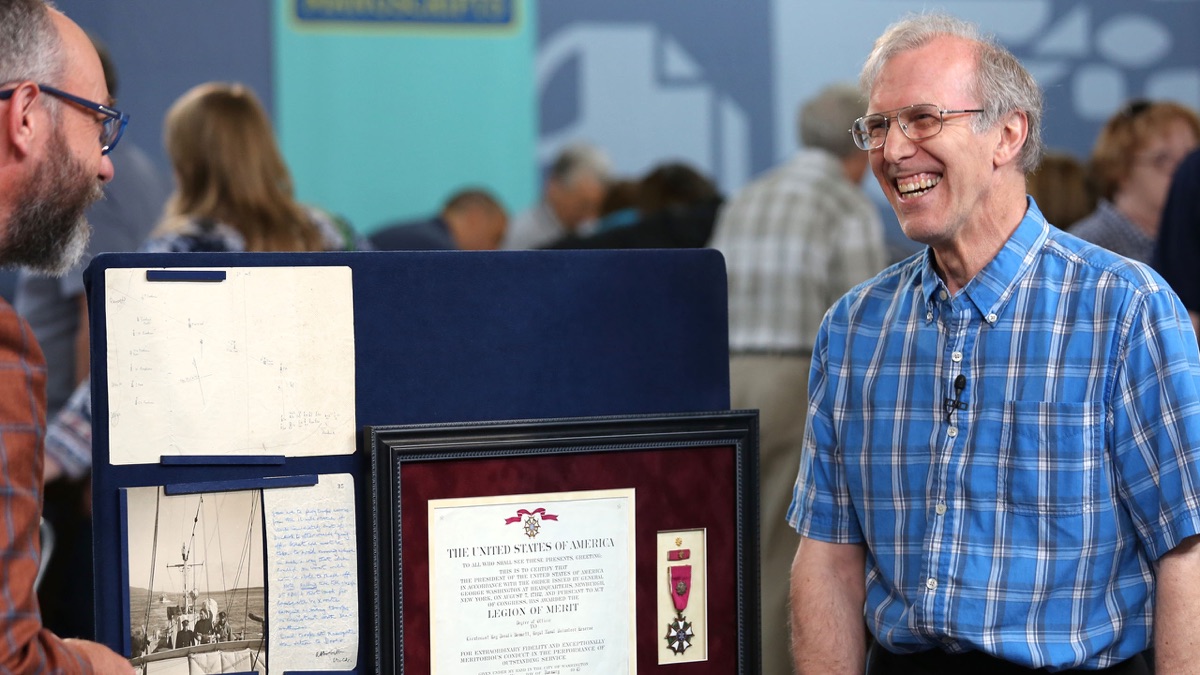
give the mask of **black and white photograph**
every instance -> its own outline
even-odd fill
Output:
[[[165,675],[194,672],[217,673],[267,672],[267,617],[264,586],[264,540],[261,490],[166,496],[162,487],[127,488],[131,662],[141,675]]]

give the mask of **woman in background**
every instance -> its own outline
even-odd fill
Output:
[[[1093,182],[1100,200],[1095,212],[1068,229],[1070,233],[1126,257],[1150,264],[1172,175],[1183,158],[1200,144],[1200,118],[1188,107],[1169,101],[1134,100],[1109,119],[1097,138],[1090,162]]]
[[[168,201],[164,218],[142,250],[151,252],[248,251],[324,251],[368,248],[364,240],[357,238],[346,223],[312,207],[302,205],[294,199],[291,177],[277,146],[269,120],[253,91],[240,84],[208,83],[192,88],[176,101],[167,112],[164,128],[164,143],[175,174],[176,189]]]

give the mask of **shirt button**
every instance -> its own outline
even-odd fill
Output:
[[[954,351],[952,354],[952,361],[956,363],[961,362],[963,356],[961,351]]]
[[[930,578],[926,580],[926,588],[931,591],[935,591],[938,585],[936,579]]]
[[[939,298],[943,301],[947,300],[948,296],[947,292],[944,289],[939,292]]]
[[[947,510],[947,506],[943,503],[939,502],[935,507],[936,514],[940,516],[945,514]]]
[[[986,321],[990,324],[994,324],[997,320],[997,317],[995,313],[989,313],[986,317]]]
[[[952,426],[948,428],[947,433],[951,438],[955,438],[958,434],[958,430],[956,426]]]
[[[933,313],[931,312],[927,312],[926,316],[926,320],[928,321],[932,321],[933,317]]]

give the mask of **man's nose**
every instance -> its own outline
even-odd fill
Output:
[[[894,163],[912,155],[915,149],[915,144],[903,131],[901,123],[898,119],[888,125],[882,150],[884,154],[884,159],[890,163]]]
[[[102,183],[106,183],[112,180],[115,174],[115,169],[113,164],[109,155],[102,155],[100,169],[98,176]]]

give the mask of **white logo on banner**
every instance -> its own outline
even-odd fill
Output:
[[[749,176],[749,124],[746,113],[730,98],[708,82],[702,69],[678,43],[649,24],[583,24],[575,24],[551,36],[541,45],[536,63],[538,94],[543,97],[549,82],[564,68],[577,66],[576,117],[565,127],[539,138],[539,163],[548,164],[564,144],[582,139],[605,149],[619,175],[638,176],[665,160],[684,161],[712,178],[724,189],[742,184]]]

